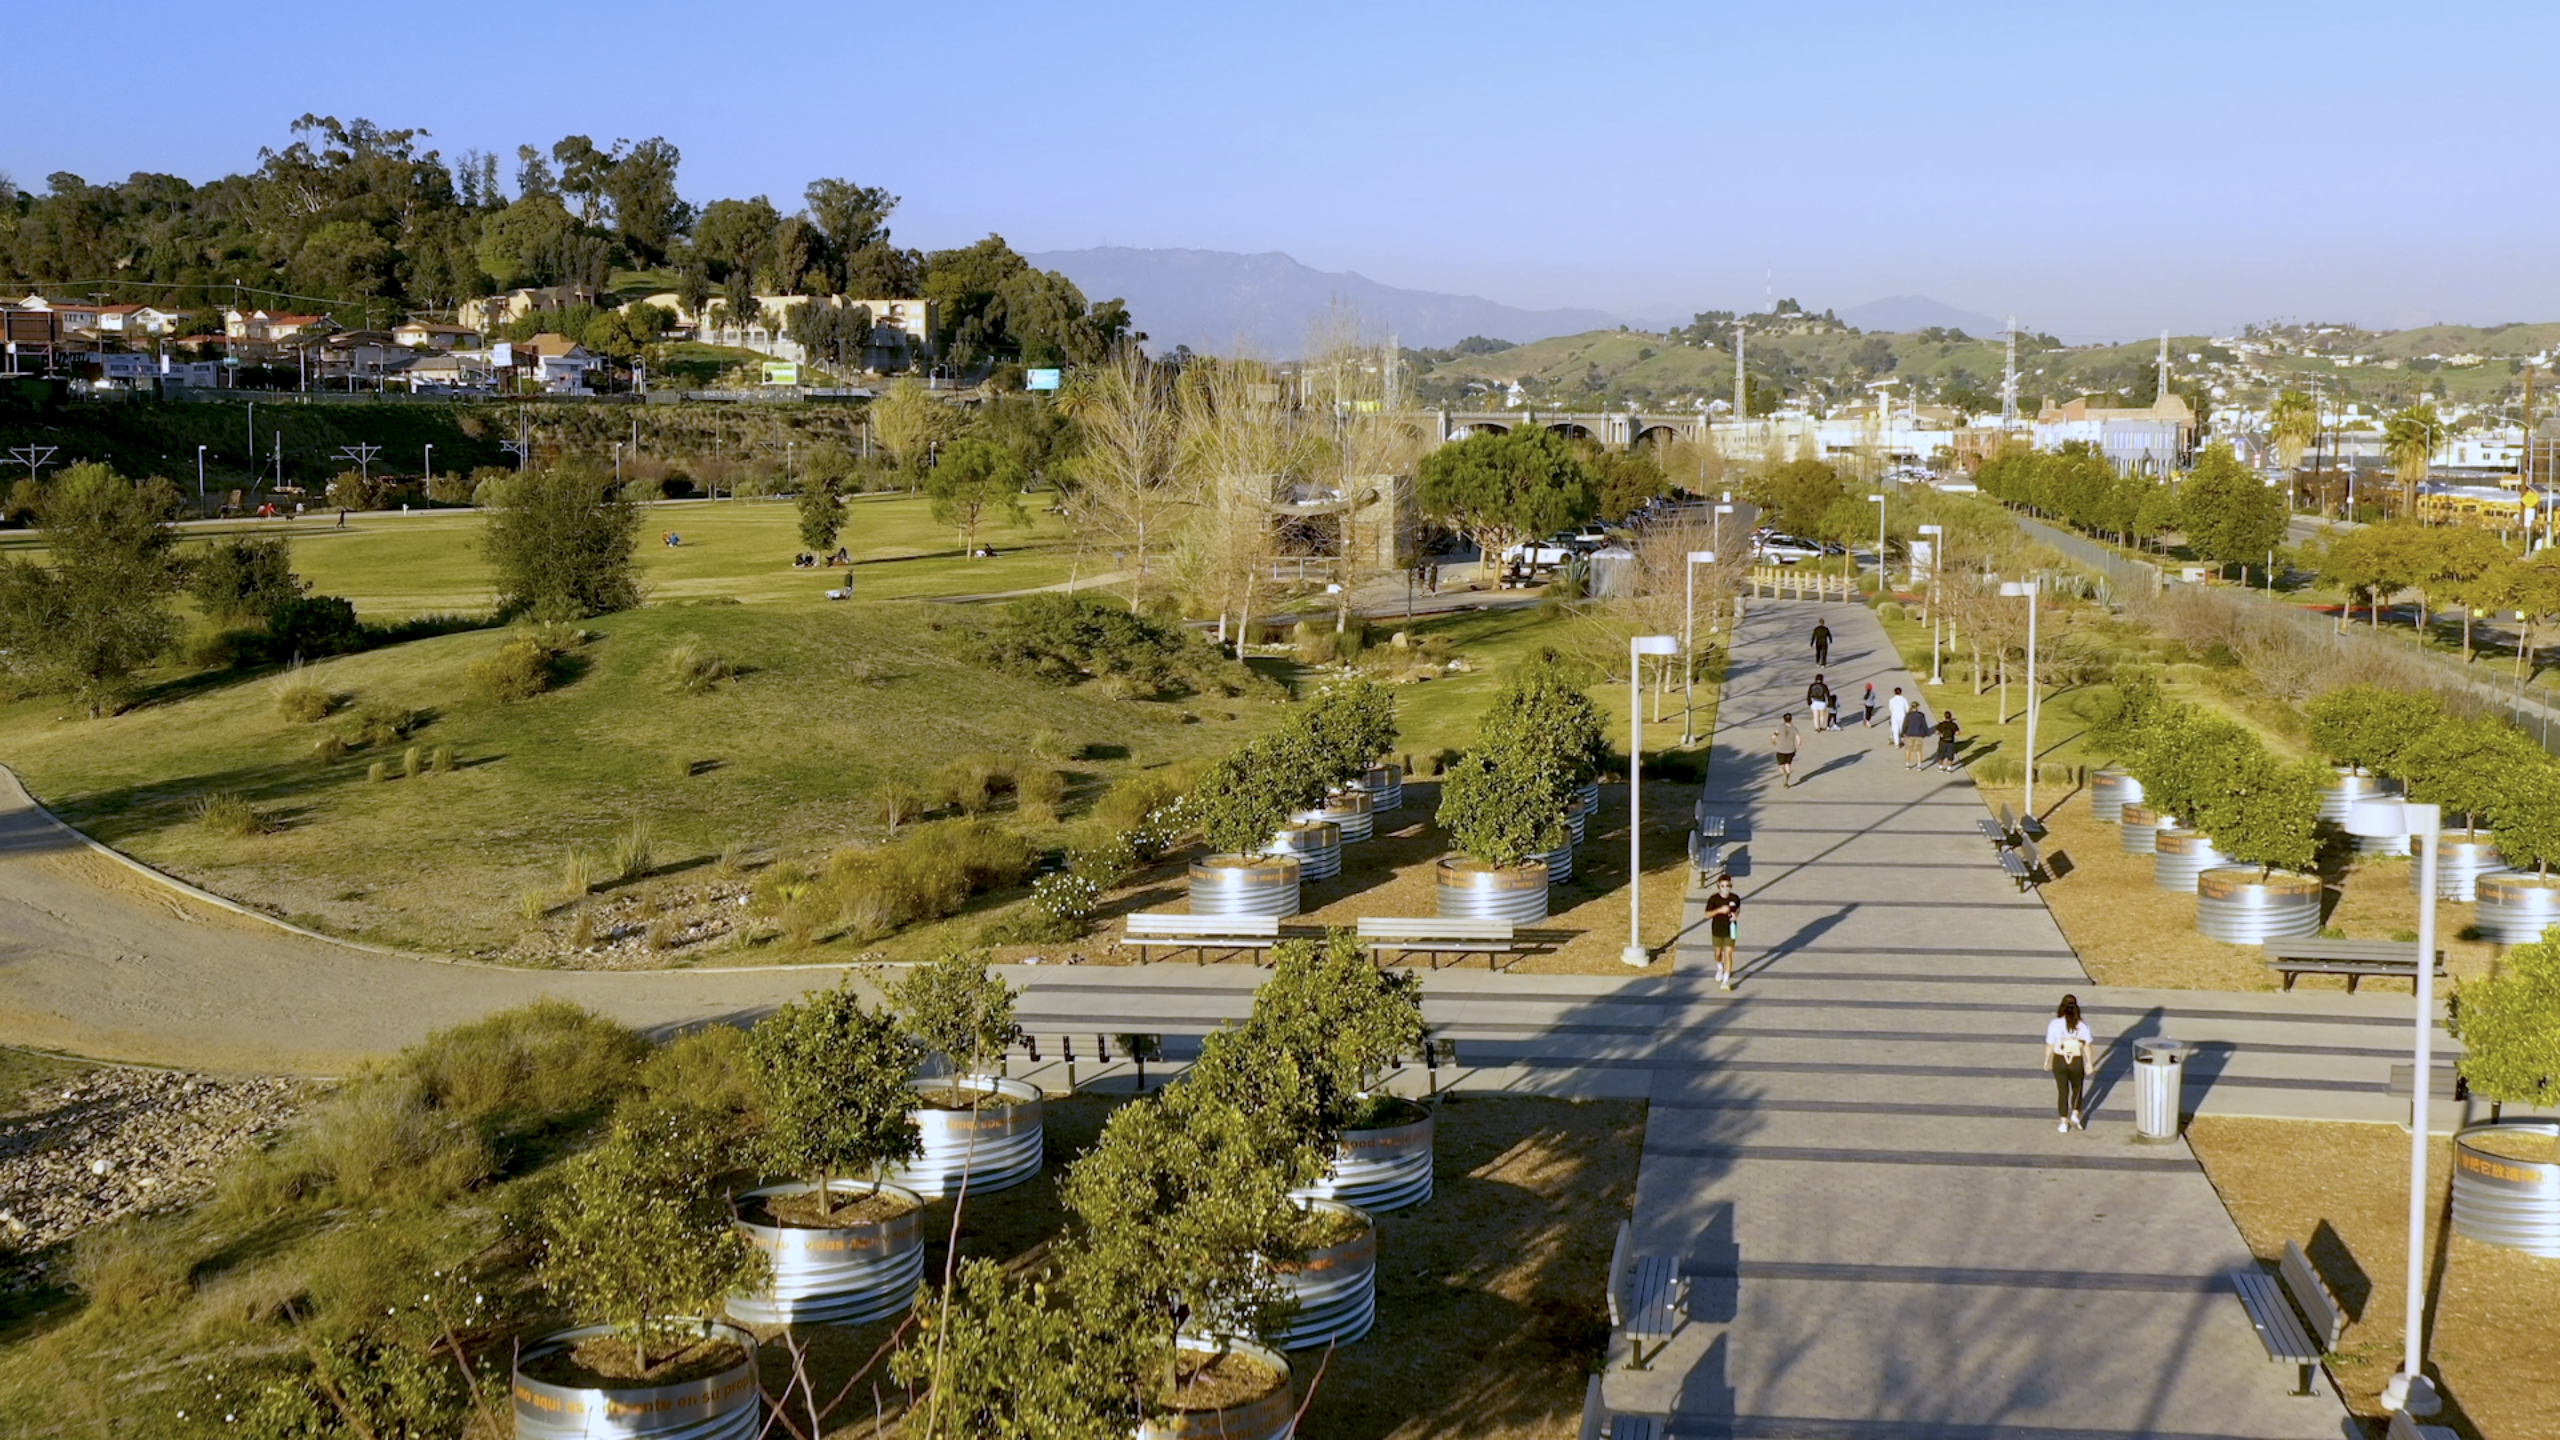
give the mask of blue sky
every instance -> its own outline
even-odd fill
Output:
[[[766,193],[788,209],[809,177],[837,174],[902,194],[895,238],[934,248],[999,231],[1023,251],[1111,244],[1286,252],[1315,267],[1530,306],[1585,305],[1656,318],[1760,303],[1765,281],[1817,308],[1912,293],[2072,335],[2207,329],[2278,316],[2378,324],[2560,318],[2547,61],[2560,51],[2560,6],[2464,3],[1834,4],[1012,4],[508,4],[7,4],[6,50],[46,57],[54,98],[16,107],[0,139],[0,169],[31,189],[60,169],[97,181],[150,169],[202,178],[249,166],[305,110],[429,129],[443,151],[663,134],[681,147],[688,196]],[[89,105],[86,55],[103,65]]]

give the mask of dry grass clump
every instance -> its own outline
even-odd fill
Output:
[[[556,657],[553,652],[525,637],[508,642],[493,656],[470,666],[469,680],[476,693],[501,703],[514,703],[529,700],[550,690],[556,676]]]
[[[1037,858],[1028,841],[987,821],[951,820],[917,828],[879,848],[838,852],[817,875],[790,863],[772,866],[759,876],[752,897],[756,909],[779,920],[789,938],[804,944],[836,925],[855,940],[872,940],[906,926],[956,915],[977,895],[1021,886]]]
[[[198,824],[216,834],[231,838],[245,838],[265,833],[272,828],[271,820],[242,794],[225,791],[199,797],[191,807]]]
[[[307,724],[323,719],[336,707],[336,698],[324,687],[308,675],[297,661],[288,667],[278,678],[273,689],[278,715],[290,723]]]
[[[661,659],[661,669],[670,688],[685,693],[701,693],[711,690],[735,673],[727,661],[696,641],[684,640],[671,647]]]
[[[1001,757],[984,753],[974,753],[955,758],[936,771],[935,788],[941,802],[972,816],[984,813],[1000,796],[1014,790],[1016,782],[1014,767]]]
[[[633,822],[615,841],[612,860],[612,869],[615,879],[627,881],[646,875],[655,867],[654,840],[652,828],[646,819]]]

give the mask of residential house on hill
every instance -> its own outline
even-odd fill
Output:
[[[2120,470],[2146,468],[2164,475],[2182,466],[2193,447],[2196,431],[2195,415],[2183,398],[2171,391],[2147,408],[2094,406],[2086,395],[2057,406],[2047,401],[2033,422],[2034,443],[2038,450],[2055,451],[2073,440],[2090,444]]]
[[[513,346],[516,364],[529,366],[542,388],[553,393],[566,393],[585,389],[589,373],[603,363],[602,359],[567,337],[548,331]]]
[[[595,303],[596,292],[584,286],[522,287],[499,295],[463,301],[457,308],[456,323],[475,328],[482,334],[494,334],[509,324],[533,314],[557,312],[573,305]]]
[[[478,348],[482,341],[482,333],[468,326],[414,317],[390,329],[391,337],[399,344],[415,349],[428,349],[441,352]]]

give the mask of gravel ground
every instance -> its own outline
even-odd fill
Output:
[[[15,1287],[38,1272],[32,1257],[70,1241],[85,1229],[130,1215],[176,1208],[206,1193],[224,1160],[291,1120],[306,1094],[303,1083],[281,1078],[218,1079],[176,1072],[99,1069],[21,1096],[18,1110],[0,1118],[0,1235],[6,1238],[3,1284]]]

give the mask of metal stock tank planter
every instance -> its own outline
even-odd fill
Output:
[[[1248,1341],[1183,1335],[1175,1342],[1182,1351],[1198,1355],[1227,1354],[1277,1377],[1277,1383],[1263,1393],[1230,1402],[1215,1409],[1153,1411],[1136,1429],[1137,1440],[1286,1440],[1293,1435],[1297,1402],[1290,1379],[1291,1367],[1280,1352]]]
[[[1271,845],[1272,855],[1292,857],[1298,862],[1300,876],[1306,880],[1327,880],[1339,875],[1341,867],[1341,836],[1336,826],[1328,822],[1298,822],[1282,829],[1274,835]]]
[[[2209,938],[2236,944],[2260,944],[2271,939],[2302,938],[2318,934],[2324,888],[2318,876],[2278,872],[2262,875],[2254,865],[2207,869],[2197,877],[2197,929]]]
[[[2198,876],[2206,870],[2228,865],[2230,861],[2215,848],[2211,838],[2195,831],[2163,829],[2155,833],[2154,882],[2157,888],[2191,894],[2196,892]]]
[[[915,1079],[908,1087],[926,1101],[909,1110],[921,1133],[923,1152],[915,1161],[890,1169],[888,1180],[927,1199],[958,1194],[964,1183],[972,1194],[1004,1189],[1028,1181],[1042,1169],[1044,1142],[1041,1091],[1022,1081],[984,1076]]]
[[[1564,809],[1564,822],[1567,828],[1569,844],[1579,844],[1587,840],[1590,821],[1596,810],[1596,803],[1584,800],[1579,793],[1569,799]]]
[[[2091,806],[2093,817],[2103,823],[2121,823],[2123,810],[2126,805],[2140,802],[2145,794],[2140,783],[2120,768],[2108,767],[2097,772],[2091,779]]]
[[[2498,944],[2522,944],[2539,940],[2547,928],[2560,924],[2560,876],[2508,870],[2481,875],[2477,881],[2476,922],[2484,937]]]
[[[1189,914],[1240,917],[1288,917],[1300,913],[1300,863],[1295,857],[1215,855],[1191,862],[1188,868]]]
[[[1313,822],[1331,823],[1338,829],[1340,844],[1347,845],[1369,841],[1373,836],[1373,802],[1365,792],[1354,789],[1334,792],[1319,807],[1301,812],[1293,818],[1300,823]]]
[[[753,1335],[734,1326],[705,1320],[699,1323],[701,1338],[728,1342],[741,1352],[736,1363],[709,1374],[653,1385],[586,1384],[556,1377],[572,1367],[569,1354],[585,1341],[622,1334],[618,1326],[591,1326],[551,1334],[517,1356],[512,1387],[515,1434],[521,1440],[587,1440],[591,1437],[612,1437],[616,1440],[755,1440],[763,1428]]]
[[[2122,807],[2120,840],[2122,853],[2132,856],[2150,856],[2156,854],[2156,839],[2159,832],[2181,828],[2175,819],[2163,816],[2145,806],[2129,803]]]
[[[1374,1212],[1402,1209],[1428,1201],[1434,1192],[1433,1142],[1435,1119],[1429,1110],[1413,1102],[1381,1096],[1367,1122],[1345,1129],[1333,1161],[1318,1184],[1296,1193],[1299,1198],[1338,1201]]]
[[[2452,1225],[2455,1232],[2480,1241],[2547,1258],[2560,1258],[2560,1121],[2534,1120],[2471,1126],[2456,1134],[2452,1184]]]
[[[1568,837],[1565,843],[1539,857],[1547,869],[1547,878],[1550,886],[1569,882],[1573,875],[1574,849],[1572,840]]]
[[[1307,1200],[1304,1206],[1334,1234],[1328,1243],[1310,1247],[1303,1262],[1278,1271],[1282,1287],[1298,1306],[1284,1330],[1267,1338],[1284,1351],[1357,1341],[1369,1333],[1375,1322],[1377,1246],[1376,1225],[1366,1213],[1354,1206],[1331,1200]]]
[[[1400,809],[1403,803],[1403,771],[1400,765],[1389,764],[1371,767],[1349,787],[1368,796],[1373,814],[1382,814]]]
[[[2493,835],[2484,831],[2445,831],[2441,836],[2437,878],[2439,899],[2469,902],[2478,899],[2478,886],[2483,877],[2504,868]],[[2418,889],[2422,867],[2414,862],[2409,868],[2413,894]]]
[[[818,1187],[805,1183],[768,1186],[746,1192],[741,1198],[739,1228],[771,1261],[773,1281],[764,1292],[732,1297],[726,1307],[733,1318],[755,1324],[829,1323],[860,1324],[898,1314],[909,1306],[926,1260],[920,1224],[921,1196],[903,1188],[844,1180],[831,1183],[830,1193],[871,1209],[895,1212],[867,1220],[844,1220],[788,1223],[775,1214],[773,1204],[813,1195]]]
[[[1547,918],[1548,868],[1535,859],[1507,868],[1494,868],[1465,855],[1443,857],[1436,865],[1437,894],[1436,913],[1440,919],[1507,919],[1519,925]]]
[[[1597,778],[1582,781],[1571,798],[1578,798],[1583,806],[1586,816],[1596,815],[1600,802],[1600,786]]]

